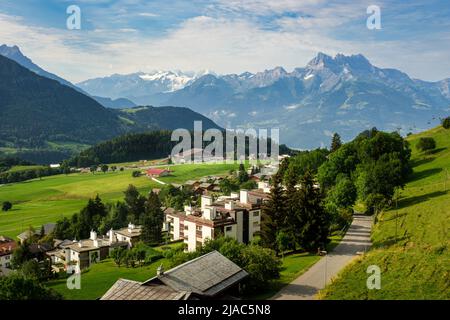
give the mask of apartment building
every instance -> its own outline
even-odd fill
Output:
[[[208,238],[213,239],[221,235],[227,236],[235,239],[241,243],[249,243],[260,230],[261,216],[261,208],[264,201],[268,199],[268,188],[263,189],[247,190],[242,190],[238,193],[233,193],[229,196],[222,196],[214,201],[212,197],[205,195],[201,196],[201,207],[185,206],[184,211],[178,211],[172,208],[165,209],[166,226],[172,241],[183,239],[187,246],[187,251],[194,251],[204,243]]]

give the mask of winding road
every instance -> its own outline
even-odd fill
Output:
[[[339,272],[343,268],[356,256],[363,252],[367,251],[371,244],[370,240],[370,236],[372,225],[372,217],[359,214],[355,214],[352,223],[343,239],[335,249],[327,255],[323,257],[307,271],[292,282],[279,291],[275,296],[270,299],[275,300],[313,300],[318,291],[324,288]]]

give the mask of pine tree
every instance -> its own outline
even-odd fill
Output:
[[[276,250],[276,239],[277,231],[282,230],[285,225],[286,214],[285,205],[285,196],[281,184],[281,178],[278,174],[273,176],[272,186],[270,194],[270,198],[264,206],[262,211],[261,232],[261,239],[263,246]]]
[[[130,216],[131,216],[134,221],[135,222],[139,221],[140,216],[144,212],[145,208],[145,204],[146,200],[144,196],[141,195],[135,186],[130,184],[127,189],[124,193],[125,197],[125,202],[128,208]]]
[[[334,152],[339,149],[342,145],[341,137],[340,136],[338,133],[334,133],[333,138],[332,136],[331,150],[329,151]]]
[[[295,173],[295,169],[291,166],[286,172],[285,176],[286,186],[286,190],[285,195],[286,199],[285,204],[285,208],[286,212],[285,217],[285,222],[284,233],[292,239],[296,239],[296,234],[300,228],[299,223],[297,219],[296,212],[296,197],[297,191],[296,187],[297,183],[297,177]],[[295,250],[295,240],[292,244],[292,246]]]
[[[296,208],[296,220],[299,228],[296,234],[297,241],[304,250],[313,251],[319,248],[323,248],[328,241],[328,238],[330,219],[322,205],[322,196],[319,189],[314,186],[314,181],[313,176],[308,170],[301,179],[301,188],[297,191],[295,196]]]
[[[161,204],[158,197],[155,193],[151,192],[148,199],[145,204],[145,210],[140,219],[142,227],[142,233],[141,238],[144,243],[152,245],[159,244],[162,242],[162,228],[164,220],[164,214],[161,208]]]

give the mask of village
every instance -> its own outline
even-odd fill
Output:
[[[220,183],[228,177],[222,175],[202,177],[196,180],[188,180],[183,184],[171,184],[175,189],[187,189],[200,201],[184,206],[183,210],[163,206],[164,220],[161,230],[166,243],[184,243],[185,252],[194,252],[208,241],[220,237],[232,238],[243,244],[248,244],[255,238],[260,230],[262,206],[269,196],[270,190],[269,179],[276,171],[278,166],[270,164],[249,166],[245,173],[248,181],[256,188],[233,191],[226,195],[222,192]],[[118,250],[131,250],[141,241],[142,227],[130,222],[127,226],[117,229],[112,228],[105,234],[98,234],[98,230],[92,230],[88,239],[52,239],[52,243],[39,241],[53,234],[56,223],[45,223],[39,230],[28,229],[17,236],[17,241],[4,236],[0,237],[0,276],[13,273],[11,262],[15,250],[26,243],[31,258],[37,261],[49,261],[53,274],[78,274],[95,264],[111,257],[112,253]],[[131,299],[137,288],[142,288],[140,297],[147,299],[182,299],[223,294],[225,289],[236,288],[241,280],[246,277],[246,271],[239,267],[216,251],[177,267],[175,272],[158,268],[157,276],[144,283],[123,279],[119,279],[101,299]],[[166,183],[158,179],[173,174],[169,166],[164,168],[146,167],[126,169],[140,169],[142,175],[164,186]],[[173,286],[173,281],[163,281],[169,276],[173,277],[180,274],[181,269],[191,270],[186,274],[196,275],[183,280],[184,284],[194,281],[189,288]],[[197,277],[206,272],[213,274],[218,285],[225,281],[227,285],[222,288],[199,290],[194,288],[203,287],[215,279],[202,279]],[[153,188],[151,192],[157,194],[161,192],[161,188]],[[203,272],[192,272],[197,268]]]

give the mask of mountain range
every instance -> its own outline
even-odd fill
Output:
[[[175,71],[159,71],[155,70],[148,73],[140,72],[124,75],[114,74],[110,76],[102,78],[97,78],[84,81],[77,84],[78,87],[93,95],[107,97],[114,99],[124,97],[132,101],[137,104],[144,105],[148,105],[150,101],[155,101],[155,95],[176,91],[181,89],[190,84],[200,77],[208,73],[208,71],[198,72],[200,73]]]
[[[34,153],[39,155],[39,162],[48,162],[50,158],[45,156],[45,152],[51,154],[51,161],[63,160],[70,153],[90,145],[131,132],[143,132],[159,130],[172,130],[179,128],[193,129],[193,125],[196,120],[203,122],[203,128],[221,128],[209,119],[187,108],[177,107],[138,107],[118,110],[106,108],[89,96],[67,85],[61,84],[59,80],[55,80],[39,74],[26,68],[10,59],[0,55],[0,152],[13,149],[20,151],[24,159],[36,161]]]
[[[43,69],[39,66],[35,64],[32,60],[23,54],[18,46],[8,46],[4,44],[0,46],[0,55],[1,55],[14,61],[31,71],[41,76],[51,79],[55,80],[62,84],[70,87],[86,95],[90,95],[87,92],[83,91],[80,87],[75,85],[68,81],[58,76]],[[122,108],[133,107],[137,105],[135,103],[127,99],[119,97],[112,99],[108,97],[92,96],[94,99],[105,107],[110,108]]]
[[[447,116],[450,111],[450,79],[434,82],[429,82],[411,78],[406,74],[396,69],[380,68],[373,65],[361,54],[348,56],[341,54],[332,57],[320,52],[305,67],[297,68],[290,72],[281,67],[254,73],[246,72],[239,74],[218,75],[211,73],[189,78],[179,71],[173,83],[169,77],[155,75],[172,74],[167,71],[160,71],[146,77],[143,73],[128,75],[117,75],[85,81],[77,85],[89,93],[112,97],[122,96],[135,102],[154,105],[168,105],[188,107],[210,118],[223,127],[240,128],[280,128],[280,141],[296,148],[312,148],[328,145],[332,134],[337,131],[345,140],[349,140],[362,131],[375,126],[379,129],[391,131],[399,130],[403,134],[420,131],[436,125],[441,117]]]

